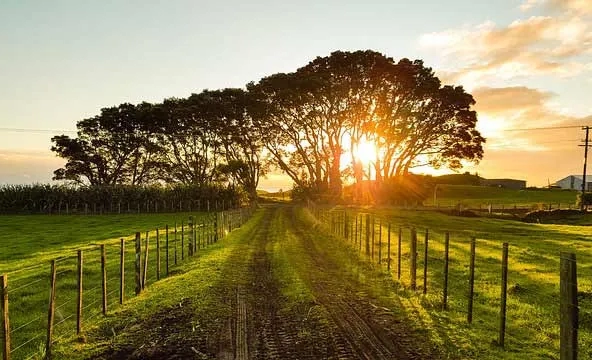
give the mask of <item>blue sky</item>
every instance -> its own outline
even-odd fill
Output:
[[[468,169],[493,177],[509,176],[522,178],[537,186],[581,170],[581,148],[575,146],[582,132],[578,129],[549,132],[505,132],[511,128],[592,124],[587,118],[592,112],[592,4],[589,0],[417,1],[261,1],[254,3],[239,1],[105,1],[95,2],[2,0],[0,8],[0,183],[22,183],[51,180],[51,171],[62,163],[49,152],[51,132],[13,132],[6,128],[75,130],[76,121],[98,114],[100,108],[126,102],[159,101],[167,97],[182,97],[206,88],[238,87],[272,73],[292,71],[318,56],[324,56],[335,50],[373,49],[395,58],[420,58],[436,70],[444,81],[463,85],[476,96],[481,128],[488,140],[484,162]],[[277,175],[261,183],[267,187],[289,187],[289,181]]]

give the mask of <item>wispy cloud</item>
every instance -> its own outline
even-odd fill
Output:
[[[590,50],[592,46],[592,26],[586,13],[566,11],[558,14],[553,13],[546,16],[534,16],[514,21],[506,26],[501,26],[490,21],[473,26],[468,26],[425,34],[419,38],[419,45],[426,49],[438,51],[444,55],[446,66],[444,78],[451,82],[463,83],[470,88],[487,83],[493,79],[513,79],[519,77],[538,75],[569,77],[577,75],[589,70],[589,63],[592,62]],[[534,7],[538,1],[530,1],[522,4],[526,7]],[[592,0],[586,3],[592,4]]]
[[[487,157],[493,152],[505,152],[518,150],[524,152],[551,152],[563,149],[575,149],[581,134],[580,126],[589,125],[592,121],[592,116],[580,117],[565,114],[550,105],[556,94],[527,87],[521,86],[499,88],[483,87],[475,89],[472,92],[477,102],[475,107],[479,114],[478,128],[488,140],[485,146]],[[520,129],[537,129],[551,127],[557,129],[524,130]],[[515,161],[521,160],[518,156]]]
[[[588,0],[525,0],[520,6],[521,11],[528,11],[532,9],[537,7],[542,6],[549,10],[555,10],[566,11],[577,14],[583,15],[592,13],[592,3]]]

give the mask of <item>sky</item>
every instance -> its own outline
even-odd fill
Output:
[[[54,170],[64,163],[50,152],[52,135],[76,131],[75,122],[98,114],[101,108],[125,103],[158,102],[170,97],[185,97],[200,90],[243,86],[273,73],[294,71],[318,56],[325,56],[336,50],[372,49],[394,58],[422,59],[447,84],[462,85],[474,95],[479,116],[478,128],[487,139],[483,161],[463,169],[490,178],[509,177],[527,180],[530,186],[544,186],[568,175],[582,173],[583,148],[578,146],[584,134],[580,126],[592,124],[592,0],[561,0],[337,1],[179,1],[62,1],[0,0],[0,184],[20,184],[50,181]],[[291,181],[281,174],[272,174],[259,185],[266,189],[291,188]]]

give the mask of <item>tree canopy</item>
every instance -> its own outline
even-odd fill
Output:
[[[158,104],[142,103],[137,105],[127,104],[102,109],[99,115],[77,122],[78,132],[76,139],[61,134],[52,138],[54,152],[67,160],[66,165],[54,172],[55,179],[98,185],[171,183],[192,184],[230,184],[241,187],[255,198],[259,179],[273,166],[288,175],[298,187],[335,198],[341,197],[343,183],[349,179],[359,183],[364,179],[366,165],[357,152],[362,142],[371,143],[377,151],[371,161],[377,183],[404,176],[417,166],[428,165],[434,167],[462,168],[463,161],[476,162],[482,158],[484,139],[476,129],[477,115],[472,108],[476,101],[461,86],[443,85],[433,71],[420,60],[394,60],[373,50],[349,52],[338,51],[324,57],[319,57],[293,72],[275,74],[247,84],[246,89],[205,90],[185,98],[169,98]]]

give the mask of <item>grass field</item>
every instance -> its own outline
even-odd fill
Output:
[[[393,358],[394,352],[386,357],[377,355],[377,343],[367,343],[377,336],[365,327],[374,326],[375,331],[405,338],[397,340],[396,353],[413,353],[412,359],[430,359],[435,357],[418,357],[429,345],[424,332],[417,329],[399,309],[391,287],[385,286],[385,277],[367,264],[357,261],[357,254],[320,229],[306,212],[283,205],[273,204],[258,211],[250,222],[223,241],[206,250],[200,260],[179,267],[184,273],[158,283],[117,311],[117,316],[100,321],[85,343],[64,342],[57,350],[61,357],[71,359],[95,357],[114,359],[131,357],[138,358],[194,358],[198,359],[233,358],[233,348],[238,348],[239,327],[234,327],[240,320],[237,309],[239,295],[244,299],[248,348],[248,358],[262,359]],[[393,311],[383,312],[388,307]]]
[[[592,358],[592,227],[581,226],[529,224],[506,220],[454,217],[434,212],[379,210],[366,209],[357,213],[363,222],[359,227],[365,240],[365,214],[370,213],[376,216],[374,262],[378,262],[378,238],[382,230],[382,269],[386,271],[388,224],[391,223],[391,236],[392,268],[389,276],[396,282],[397,243],[398,229],[403,228],[401,285],[405,288],[397,294],[401,297],[401,304],[409,311],[417,315],[417,320],[431,332],[433,338],[461,358],[499,359],[558,358],[559,340],[559,251],[574,251],[577,257],[580,316],[579,348],[581,358]],[[498,333],[501,277],[502,242],[509,242],[509,285],[506,342],[504,350],[494,344]],[[466,320],[468,283],[469,245],[472,236],[476,237],[476,268],[473,325],[468,325]],[[418,231],[418,291],[410,291],[409,254],[410,230],[413,226]],[[443,272],[444,234],[450,231],[449,311],[441,311]],[[429,229],[427,295],[422,295],[424,239],[425,229]],[[365,242],[359,250],[359,238],[353,245],[364,257],[371,258],[371,254],[365,255]]]
[[[192,304],[193,319],[186,335],[198,338],[221,325],[220,318],[232,312],[224,297],[239,282],[248,287],[258,283],[246,276],[246,259],[261,256],[252,254],[254,245],[266,251],[269,257],[269,265],[283,302],[278,304],[281,314],[289,314],[304,308],[303,319],[323,296],[317,285],[332,282],[338,284],[355,279],[354,294],[369,294],[380,300],[378,308],[396,312],[443,349],[449,358],[490,359],[558,358],[559,338],[559,251],[572,251],[577,254],[580,318],[579,346],[581,358],[592,358],[592,228],[587,226],[531,224],[499,219],[453,217],[436,212],[372,209],[348,209],[349,215],[357,214],[357,237],[343,242],[322,235],[316,227],[310,226],[307,213],[280,211],[278,217],[270,217],[269,229],[263,231],[261,213],[243,229],[233,234],[228,242],[217,244],[200,252],[200,261],[187,261],[174,268],[174,250],[170,251],[171,275],[180,274],[155,284],[144,294],[118,308],[119,238],[126,238],[126,298],[134,296],[134,252],[130,235],[139,230],[149,230],[186,219],[190,214],[104,216],[22,216],[0,217],[1,244],[9,253],[2,252],[0,270],[9,272],[11,326],[15,359],[42,355],[47,317],[49,260],[58,257],[58,294],[56,302],[56,334],[58,350],[68,359],[81,350],[92,352],[112,336],[104,332],[116,331],[115,340],[128,341],[127,324],[138,320],[150,322],[153,314],[173,308],[189,297],[197,297]],[[108,285],[110,316],[98,330],[101,336],[91,332],[88,345],[76,345],[75,329],[76,295],[76,266],[75,249],[84,246],[85,268],[83,326],[86,334],[101,313],[100,292],[100,257],[96,243],[107,243],[107,271]],[[502,242],[509,242],[509,288],[505,350],[496,345],[499,319]],[[474,308],[472,325],[466,323],[469,241],[472,236],[477,238]],[[409,234],[412,227],[418,231],[418,291],[409,290]],[[444,232],[450,232],[450,266],[448,311],[441,310]],[[373,256],[365,253],[365,244],[360,245],[360,236],[364,238],[366,214],[375,216]],[[423,296],[423,236],[425,229],[429,230],[427,294]],[[150,235],[148,284],[153,284],[156,277],[154,229]],[[401,279],[397,279],[397,238],[399,226],[402,230]],[[391,272],[386,273],[388,224],[391,224]],[[325,214],[325,232],[335,229],[328,216],[342,213],[343,208],[334,208]],[[311,271],[325,258],[332,275]],[[171,231],[170,240],[180,260],[180,244],[175,242]],[[248,239],[264,237],[270,242],[247,244]],[[358,262],[353,259],[360,254],[367,261]],[[301,336],[312,336],[305,328]],[[164,274],[164,256],[161,247],[162,266]],[[318,254],[310,253],[313,244]],[[142,332],[131,334],[141,339]],[[356,229],[352,220],[350,230]],[[329,316],[321,311],[316,315]],[[333,224],[340,224],[336,216]]]
[[[48,216],[44,215],[22,216],[0,216],[0,245],[3,250],[0,256],[0,272],[8,275],[11,330],[13,358],[26,358],[30,355],[42,353],[47,325],[48,298],[50,286],[50,261],[56,258],[56,289],[55,334],[56,340],[76,332],[77,282],[77,249],[83,249],[83,327],[87,326],[91,320],[101,314],[102,305],[100,248],[98,244],[105,244],[108,311],[119,305],[119,280],[120,238],[125,240],[125,299],[135,296],[134,270],[135,266],[134,232],[141,231],[143,253],[146,236],[150,237],[147,278],[148,285],[156,280],[156,229],[159,228],[159,237],[161,261],[161,277],[166,277],[166,241],[165,226],[169,225],[169,264],[172,273],[176,262],[180,264],[182,256],[187,258],[189,230],[185,225],[183,250],[181,246],[181,221],[186,225],[190,215],[194,216],[197,224],[210,224],[199,228],[195,235],[201,243],[213,237],[212,216],[204,213],[198,214],[179,213],[173,214],[112,215],[94,216]]]
[[[518,190],[494,187],[459,185],[438,185],[436,189],[436,204],[443,206],[454,206],[460,203],[467,206],[485,206],[489,204],[496,205],[519,206],[517,207],[531,206],[535,206],[539,204],[546,205],[551,204],[556,209],[558,205],[567,208],[569,204],[574,205],[576,200],[577,191],[556,189],[528,189]],[[433,196],[425,201],[425,205],[435,205]]]

